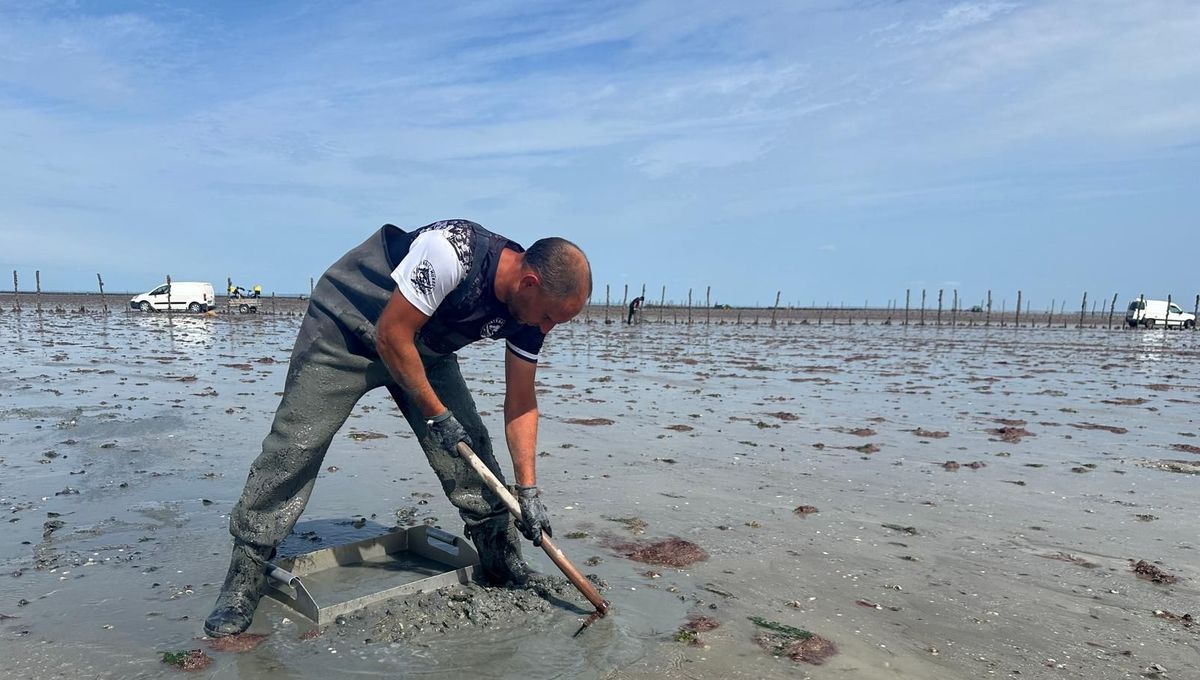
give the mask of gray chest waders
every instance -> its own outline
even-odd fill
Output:
[[[261,453],[251,466],[244,490],[230,517],[230,530],[236,542],[271,551],[290,533],[304,509],[333,437],[345,422],[359,399],[372,388],[387,387],[413,430],[448,499],[457,507],[480,551],[486,577],[489,571],[502,578],[499,568],[520,562],[519,544],[504,505],[459,458],[439,448],[430,437],[424,419],[393,379],[375,350],[375,323],[396,286],[389,276],[411,243],[411,236],[388,225],[341,258],[319,279],[293,350],[283,395]],[[422,347],[422,359],[429,382],[440,399],[454,413],[476,445],[475,450],[488,467],[503,479],[490,439],[453,354],[435,354]],[[487,275],[473,266],[470,276]],[[476,246],[488,247],[481,237]],[[502,555],[482,555],[486,551]]]

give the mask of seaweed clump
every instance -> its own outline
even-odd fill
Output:
[[[212,663],[212,659],[202,649],[195,649],[193,650],[184,650],[164,652],[162,658],[162,663],[174,666],[186,671],[193,671],[202,670],[208,667]]]
[[[629,559],[648,564],[676,567],[684,567],[708,559],[708,554],[698,544],[679,538],[671,538],[657,541],[622,541],[614,540],[606,542],[606,546]]]
[[[699,633],[712,631],[720,627],[720,622],[714,618],[694,613],[688,616],[687,622],[678,629],[672,638],[677,642],[688,644],[692,646],[703,646],[703,641],[699,638]]]
[[[1135,563],[1130,559],[1132,571],[1138,576],[1152,581],[1156,583],[1168,584],[1175,583],[1179,578],[1142,559]]]
[[[803,662],[815,665],[820,665],[839,652],[834,643],[811,632],[806,630],[771,621],[756,616],[748,618],[752,623],[766,630],[757,634],[754,639],[757,644],[775,656],[786,656],[795,662]]]
[[[266,634],[246,633],[242,634],[227,636],[214,639],[209,645],[210,649],[218,651],[222,651],[239,653],[249,651],[257,647],[268,637]]]

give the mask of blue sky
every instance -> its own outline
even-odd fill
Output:
[[[881,305],[911,289],[958,288],[964,300],[977,301],[990,289],[1011,303],[1020,287],[1037,308],[1054,298],[1162,296],[1190,299],[1200,290],[1195,264],[1200,245],[1200,3],[1192,1],[900,2],[553,2],[493,0],[478,2],[280,3],[0,2],[0,272],[19,269],[24,282],[39,268],[47,289],[91,289],[99,271],[111,290],[145,290],[163,277],[262,284],[267,291],[303,292],[327,265],[386,221],[415,227],[440,218],[466,217],[526,244],[547,234],[580,242],[592,258],[599,297],[609,283],[618,299],[625,284],[680,299],[711,284],[717,302],[767,305],[780,289],[786,302]]]

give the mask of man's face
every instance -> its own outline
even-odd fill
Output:
[[[509,310],[520,323],[538,327],[544,334],[549,332],[555,325],[567,322],[580,313],[586,301],[581,294],[567,299],[555,299],[545,294],[535,276],[528,276],[522,279],[519,289],[510,302]]]

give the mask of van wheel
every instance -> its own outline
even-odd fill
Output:
[[[1195,324],[1195,320],[1188,320],[1184,322],[1183,327],[1187,329],[1189,329],[1194,328]]]
[[[238,310],[239,308],[239,313],[247,313],[249,310],[249,306],[245,304],[240,304]]]
[[[191,302],[188,307],[188,311],[192,313],[198,313],[202,311],[200,303],[196,302]]]
[[[144,312],[148,312],[153,311],[151,304],[147,301],[142,301],[139,305],[140,311]]]
[[[1143,322],[1145,326],[1145,327],[1150,328],[1154,327],[1156,324],[1156,320],[1154,319],[1147,319]]]

